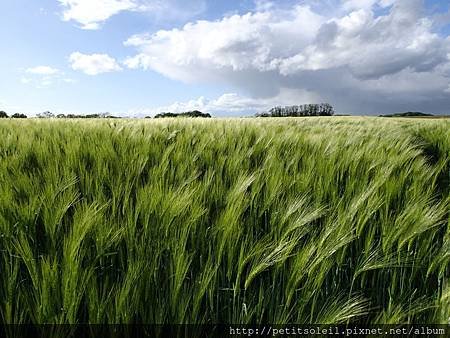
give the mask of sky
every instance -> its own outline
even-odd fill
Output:
[[[420,111],[437,114],[450,114],[450,6],[447,0],[430,0],[247,0],[241,1],[209,0],[4,0],[0,2],[0,44],[0,109],[10,113],[21,112],[31,116],[44,111],[59,113],[108,113],[124,116],[151,116],[164,111],[179,112],[197,109],[215,116],[248,116],[275,106],[327,102],[333,105],[338,114],[369,115],[408,111]]]

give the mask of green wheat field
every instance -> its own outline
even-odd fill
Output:
[[[428,323],[445,324],[450,322],[450,120],[389,119],[362,117],[333,117],[329,118],[236,119],[84,120],[0,120],[0,323],[241,323],[365,323]]]

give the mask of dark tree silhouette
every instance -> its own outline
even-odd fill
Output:
[[[66,114],[68,115],[62,114],[58,114],[57,113],[56,118],[80,118],[80,119],[87,118],[120,118],[115,116],[108,114],[110,113],[101,113],[99,114],[88,114],[84,115],[80,114]]]
[[[203,113],[197,110],[193,110],[195,111],[190,111],[181,113],[177,113],[165,112],[155,115],[155,118],[159,118],[176,117],[189,117],[198,118],[196,117],[205,118],[211,118],[211,115],[208,113]]]
[[[402,113],[397,113],[385,115],[379,115],[379,117],[431,117],[435,115],[426,113],[419,112],[406,112]]]
[[[268,112],[265,112],[256,114],[257,117],[293,117],[316,116],[330,116],[334,115],[334,109],[330,104],[326,103],[322,103],[320,104],[310,104],[289,106],[283,107],[279,106],[271,108]]]
[[[45,112],[37,114],[36,116],[39,118],[54,118],[55,116],[54,114],[49,111],[45,111]]]
[[[28,117],[24,114],[20,113],[16,113],[11,116],[13,118],[26,118]]]
[[[6,112],[2,111],[0,111],[0,118],[8,118],[8,116]]]

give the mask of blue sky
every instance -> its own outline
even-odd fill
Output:
[[[126,116],[150,115],[163,111],[204,110],[219,116],[238,116],[251,114],[274,106],[327,101],[334,105],[339,113],[370,114],[408,110],[419,110],[444,114],[450,106],[450,70],[449,5],[447,1],[391,0],[266,1],[144,0],[8,0],[0,2],[0,40],[3,46],[0,56],[0,109],[10,112],[23,112],[31,115],[47,110],[57,113],[80,113],[109,112]]]

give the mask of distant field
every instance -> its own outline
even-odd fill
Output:
[[[0,323],[346,323],[450,323],[450,233],[449,224],[450,182],[450,120],[336,117],[299,119],[123,120],[0,120]]]

